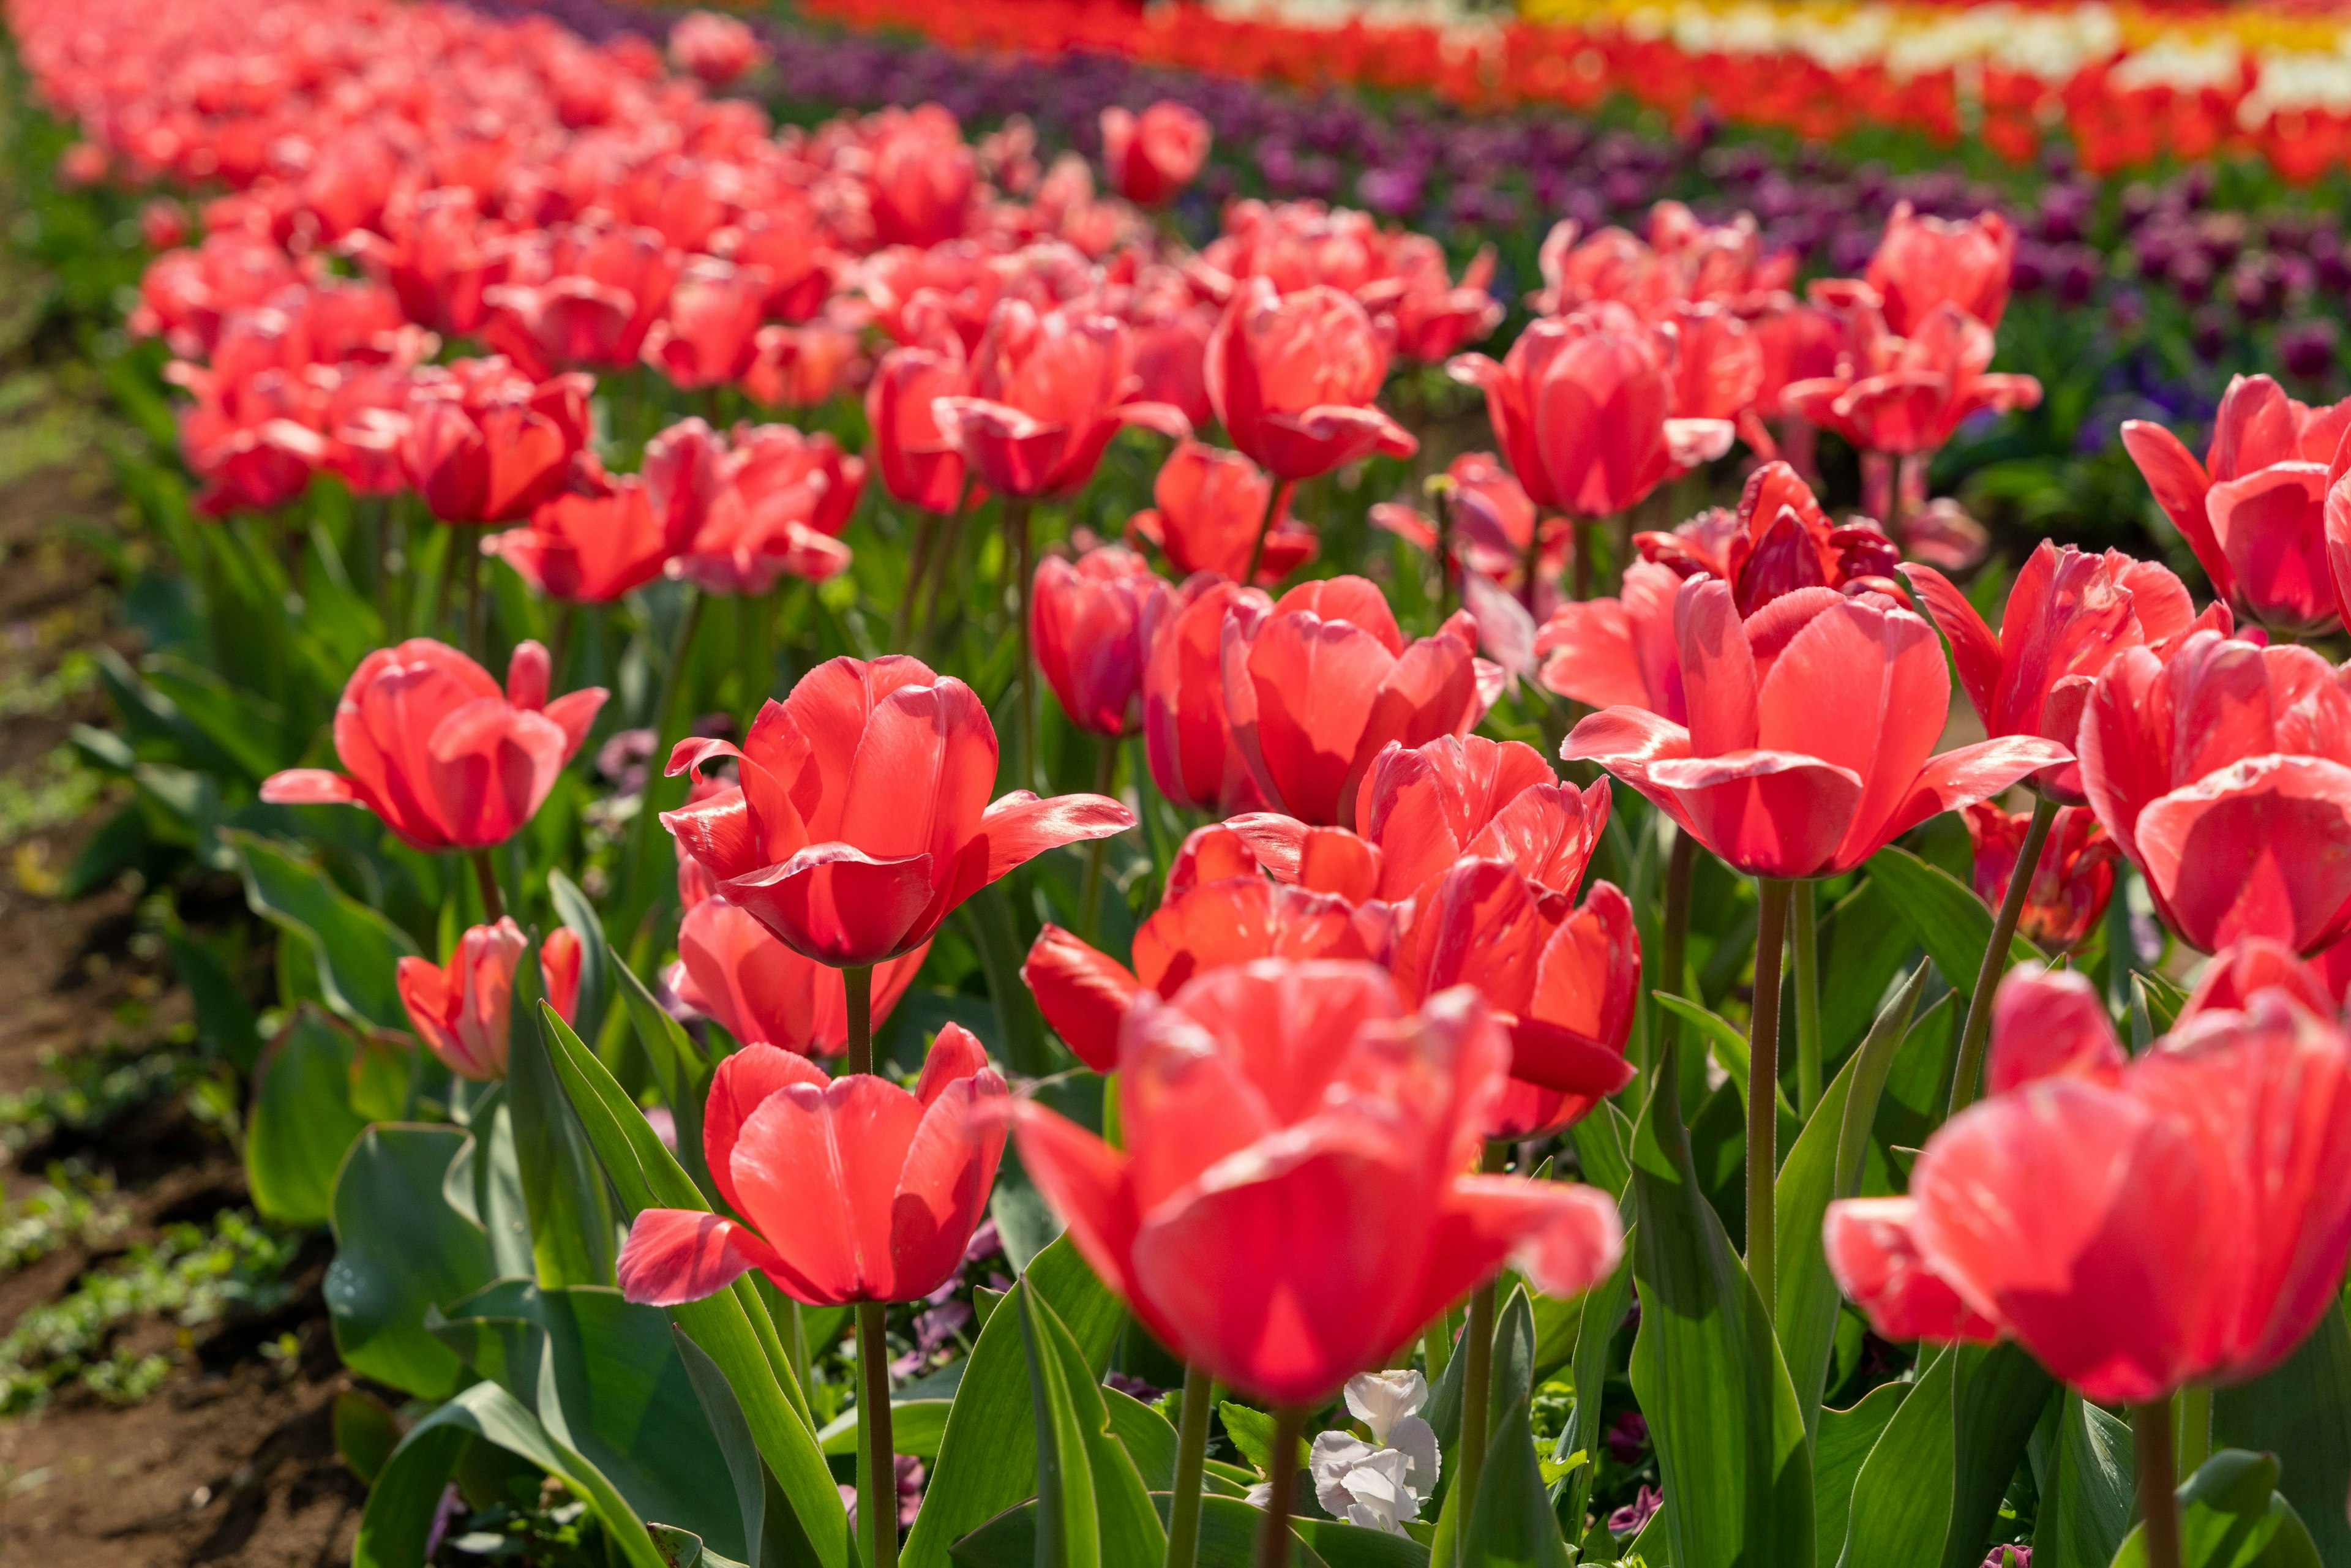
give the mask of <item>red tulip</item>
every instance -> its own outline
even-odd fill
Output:
[[[963,395],[969,388],[969,376],[959,351],[952,355],[918,348],[898,348],[884,354],[865,393],[866,413],[873,439],[874,465],[884,487],[895,499],[934,513],[946,514],[956,510],[963,491],[966,466],[961,454],[942,432],[933,407],[939,401]]]
[[[649,331],[664,313],[684,257],[658,230],[641,226],[600,226],[582,223],[537,235],[529,246],[519,246],[511,276],[517,280],[484,290],[487,312],[481,333],[494,347],[532,373],[543,375],[557,368],[583,365],[617,368],[638,362]]]
[[[687,908],[677,936],[679,959],[669,974],[669,987],[685,1005],[720,1023],[740,1044],[767,1044],[807,1055],[836,1056],[847,1049],[848,1019],[844,983],[840,971],[811,960],[790,949],[754,916],[719,896],[703,898]],[[928,951],[926,944],[874,968],[871,1023],[877,1030],[918,972]]]
[[[1134,343],[1134,362],[1144,400],[1169,404],[1180,410],[1196,430],[1207,426],[1215,416],[1205,385],[1206,350],[1221,314],[1213,304],[1191,300],[1187,289],[1177,303],[1160,308],[1137,307],[1130,312],[1130,326]]]
[[[2351,698],[2343,675],[2306,648],[2264,648],[2199,630],[2166,659],[2148,648],[2126,648],[2101,674],[2085,712],[2078,741],[2085,793],[2108,835],[2143,871],[2158,913],[2189,945],[2213,952],[2241,936],[2269,936],[2307,955],[2351,932]]]
[[[483,216],[476,193],[460,186],[421,192],[412,199],[392,201],[381,216],[381,234],[360,228],[343,243],[374,278],[394,291],[408,319],[447,334],[466,335],[478,331],[487,314],[484,290],[506,283],[514,258],[501,225]]]
[[[1782,393],[1784,411],[1836,434],[1862,451],[1902,455],[1930,453],[1943,445],[1962,421],[1981,411],[2003,413],[2037,406],[2042,393],[2038,380],[2023,375],[1987,372],[1995,349],[1991,328],[1951,304],[1940,305],[1915,322],[1907,337],[1889,331],[1875,306],[1859,300],[1846,312],[1845,344],[1833,375],[1791,382]]]
[[[1208,399],[1235,445],[1280,480],[1309,478],[1380,453],[1406,457],[1417,450],[1417,441],[1373,402],[1387,372],[1391,347],[1359,303],[1324,284],[1281,296],[1268,278],[1252,276],[1237,287],[1209,341],[1205,373]]]
[[[2064,806],[2058,809],[2024,899],[2017,931],[2049,951],[2064,952],[2078,943],[2104,915],[2112,894],[2120,852],[2087,808]],[[1962,813],[1973,847],[1973,885],[1979,896],[1995,911],[2000,907],[2027,834],[2031,813],[2007,811],[1991,800],[1970,803]]]
[[[1038,565],[1029,602],[1032,645],[1039,668],[1072,724],[1094,735],[1115,738],[1140,732],[1143,714],[1142,685],[1146,631],[1156,623],[1173,590],[1131,550],[1110,544],[1089,550],[1074,562],[1051,555]]]
[[[998,747],[987,713],[970,688],[905,656],[869,662],[839,657],[808,673],[782,703],[767,703],[740,749],[725,741],[686,739],[669,758],[671,774],[695,769],[716,756],[738,758],[742,783],[663,817],[685,851],[710,870],[725,897],[756,915],[798,952],[837,967],[868,965],[903,955],[928,941],[945,916],[976,892],[1047,849],[1132,828],[1135,818],[1120,803],[1094,794],[1041,800],[1023,789],[987,802],[998,768]]]
[[[696,256],[685,266],[668,298],[665,312],[651,328],[641,349],[644,362],[662,371],[678,389],[690,391],[729,383],[742,377],[752,362],[771,281],[764,267],[741,267],[708,256]]]
[[[1367,305],[1384,306],[1395,336],[1393,347],[1400,357],[1423,364],[1440,364],[1467,345],[1486,339],[1503,319],[1504,307],[1489,289],[1496,261],[1494,246],[1486,244],[1466,269],[1458,287],[1449,278],[1442,247],[1426,235],[1397,235],[1388,256],[1395,276],[1357,293]]]
[[[2110,1039],[2078,1069],[2033,1079],[1967,1110],[1937,1132],[1917,1161],[1908,1197],[1833,1204],[1824,1232],[1831,1268],[1884,1334],[1941,1339],[2012,1337],[2058,1376],[2100,1403],[2149,1403],[2189,1383],[2236,1384],[2281,1362],[2335,1304],[2351,1239],[2351,1040],[2280,989],[2252,996],[2243,1010],[2205,1011],[2126,1066]]]
[[[2343,977],[2340,971],[2341,944],[2306,963],[2282,944],[2261,937],[2248,937],[2232,944],[2206,964],[2179,1016],[2175,1029],[2203,1012],[2218,1010],[2242,1011],[2252,1004],[2251,999],[2262,989],[2278,988],[2319,1018],[2337,1018],[2343,1012]],[[2111,1048],[2120,1061],[2119,1043]]]
[[[1343,576],[1297,586],[1252,624],[1228,621],[1223,647],[1225,699],[1235,743],[1268,806],[1311,824],[1339,824],[1354,815],[1356,792],[1375,755],[1392,740],[1414,747],[1442,736],[1465,734],[1483,714],[1475,666],[1475,623],[1458,612],[1434,636],[1406,643],[1381,591],[1365,579]]]
[[[2006,737],[1931,756],[1948,714],[1949,674],[1932,631],[1922,619],[1874,594],[1847,599],[1822,587],[1784,594],[1743,623],[1726,583],[1704,577],[1684,583],[1676,603],[1676,636],[1690,722],[1686,727],[1640,707],[1614,706],[1582,720],[1562,751],[1566,758],[1593,759],[1640,790],[1705,846],[1740,871],[1774,879],[1826,876],[1850,870],[1926,817],[2001,793],[2033,770],[2070,758],[2064,747],[2033,737]]]
[[[757,597],[769,592],[782,574],[820,581],[837,574],[850,564],[851,550],[836,539],[854,509],[866,468],[862,459],[844,455],[831,434],[808,435],[785,424],[738,425],[723,444],[696,419],[673,428],[710,444],[715,465],[705,509],[686,547],[670,562],[670,575],[692,580],[710,593]]]
[[[1362,833],[1382,854],[1379,895],[1395,903],[1412,897],[1459,859],[1474,857],[1509,862],[1560,909],[1572,900],[1609,821],[1610,793],[1604,780],[1584,789],[1562,783],[1539,752],[1523,743],[1447,735],[1413,748],[1392,743],[1376,754],[1361,787],[1355,815]]]
[[[1618,597],[1566,601],[1538,630],[1535,645],[1542,684],[1553,692],[1595,707],[1630,706],[1643,708],[1678,724],[1687,722],[1674,625],[1675,603],[1683,580],[1670,568],[1642,560],[1626,568]]]
[[[1076,491],[1090,480],[1112,435],[1123,424],[1140,424],[1179,438],[1190,433],[1181,413],[1167,405],[1134,401],[1141,382],[1132,371],[1132,343],[1123,323],[1112,317],[1054,308],[1040,314],[1024,299],[1009,298],[998,304],[973,361],[970,395],[940,397],[932,405],[942,434],[988,484],[1007,496],[1028,497]]]
[[[863,379],[862,336],[864,322],[846,308],[796,326],[771,324],[759,328],[754,338],[749,363],[740,373],[740,387],[752,401],[765,407],[815,407],[850,390]]]
[[[2219,605],[2199,620],[2186,589],[2169,570],[2110,549],[2100,556],[2043,540],[2028,559],[2009,592],[2001,634],[1995,635],[1962,592],[1931,567],[1913,565],[1904,569],[1924,611],[1949,640],[1959,681],[1990,735],[2033,734],[2071,746],[2095,678],[2120,648],[2171,643],[2197,625],[2214,622],[2223,634],[2231,629],[2229,612]],[[2084,802],[2078,765],[2069,764],[2036,780],[2053,798],[2077,805]]]
[[[561,493],[588,444],[588,405],[594,382],[585,374],[569,374],[537,382],[514,371],[506,361],[494,359],[455,361],[444,372],[420,374],[410,405],[401,457],[411,481],[436,518],[448,523],[510,522],[528,517],[542,503]]]
[[[607,603],[660,576],[668,560],[688,542],[689,534],[666,528],[649,500],[643,481],[634,476],[622,476],[602,495],[565,494],[538,506],[527,528],[506,530],[483,539],[482,549],[503,559],[541,594],[576,603]]]
[[[1640,992],[1640,949],[1631,904],[1612,883],[1597,882],[1583,905],[1570,909],[1567,896],[1532,882],[1508,861],[1470,858],[1458,861],[1416,894],[1401,918],[1391,961],[1401,995],[1409,1004],[1454,985],[1474,985],[1510,1033],[1510,1086],[1490,1111],[1485,1132],[1491,1138],[1522,1138],[1556,1131],[1586,1114],[1604,1097],[1625,1087],[1635,1071],[1625,1055]]]
[[[976,184],[976,166],[953,114],[935,102],[909,110],[889,110],[877,118],[881,129],[873,142],[870,197],[875,235],[881,244],[927,246],[962,235]]]
[[[1189,832],[1170,866],[1164,898],[1170,899],[1195,885],[1235,876],[1270,875],[1276,883],[1336,896],[1359,911],[1358,925],[1374,955],[1384,952],[1387,903],[1382,898],[1383,856],[1379,846],[1349,830],[1336,827],[1311,827],[1276,812],[1243,813]]]
[[[713,1180],[741,1224],[702,1210],[645,1209],[638,1215],[617,1263],[622,1291],[631,1301],[666,1306],[708,1296],[755,1267],[787,1295],[810,1305],[920,1300],[953,1276],[986,1207],[1005,1139],[1005,1083],[969,1032],[950,1022],[934,1042],[913,1092],[873,1074],[829,1079],[806,1058],[771,1046],[750,1044],[718,1064],[705,1113],[705,1152]]]
[[[1663,564],[1683,578],[1709,574],[1730,583],[1740,615],[1750,618],[1773,599],[1801,588],[1825,586],[1845,593],[1870,588],[1903,599],[1895,572],[1901,553],[1875,520],[1858,517],[1833,525],[1802,478],[1785,462],[1771,462],[1750,474],[1736,512],[1712,508],[1667,532],[1642,532],[1634,537],[1644,559]]]
[[[479,664],[446,644],[421,637],[369,653],[344,688],[333,723],[336,750],[347,775],[312,768],[280,771],[263,783],[260,798],[274,804],[351,803],[371,810],[403,841],[422,851],[483,849],[502,842],[531,818],[583,739],[608,695],[603,688],[581,688],[549,702],[549,659],[541,644],[526,641],[514,651],[504,692]]]
[[[1153,103],[1139,116],[1118,106],[1103,110],[1100,118],[1104,169],[1111,185],[1129,200],[1146,207],[1165,203],[1194,180],[1208,154],[1213,136],[1207,120],[1185,104],[1165,99]]]
[[[1091,1267],[1180,1358],[1264,1401],[1311,1405],[1386,1356],[1448,1303],[1513,1261],[1545,1293],[1572,1297],[1606,1276],[1622,1252],[1616,1206],[1593,1187],[1467,1174],[1491,1103],[1502,1091],[1508,1046],[1480,1001],[1467,988],[1433,997],[1418,1014],[1406,1013],[1386,977],[1366,965],[1266,961],[1209,974],[1166,1004],[1138,1007],[1123,1031],[1120,1087],[1123,1149],[1116,1149],[1030,1100],[1015,1106],[1021,1157]]]
[[[2008,298],[2015,242],[2014,229],[2001,214],[1990,210],[1964,222],[1916,216],[1909,202],[1896,204],[1866,270],[1865,281],[1880,297],[1886,323],[1893,332],[1907,335],[1940,306],[1949,304],[1991,329],[1998,326]]]
[[[1155,610],[1145,637],[1147,653],[1143,684],[1145,753],[1156,789],[1177,808],[1222,817],[1264,805],[1249,764],[1236,743],[1224,683],[1223,645],[1228,621],[1243,640],[1271,610],[1271,601],[1260,591],[1211,579]]]
[[[1140,537],[1160,549],[1174,570],[1186,574],[1206,571],[1234,580],[1243,577],[1272,500],[1272,482],[1244,455],[1186,440],[1180,443],[1162,465],[1155,480],[1154,496],[1158,507],[1136,513],[1129,522],[1130,538]],[[1316,556],[1320,545],[1312,531],[1289,516],[1286,506],[1268,531],[1256,580],[1260,586],[1277,583]]]
[[[2217,595],[2262,624],[2295,635],[2335,625],[2340,613],[2329,562],[2325,499],[2338,447],[2351,425],[2351,400],[2314,409],[2287,396],[2273,378],[2234,376],[2216,414],[2212,442],[2201,465],[2170,432],[2147,421],[2126,421],[2121,437],[2158,503],[2204,567]]]
[[[673,64],[713,87],[722,88],[733,82],[758,64],[763,53],[749,27],[737,18],[699,10],[688,13],[672,26],[668,39],[668,54]]]
[[[510,916],[465,930],[445,967],[417,956],[402,956],[396,967],[396,986],[412,1028],[434,1054],[456,1075],[481,1082],[506,1076],[513,978],[529,940]],[[539,957],[544,992],[567,1023],[574,1019],[581,950],[577,932],[559,925],[542,940]]]
[[[2034,1082],[2066,1077],[2110,1084],[2117,1082],[2127,1061],[2098,990],[2085,975],[2070,970],[2050,970],[2035,961],[2015,967],[2003,979],[1995,998],[1991,1051],[1987,1067],[1989,1093],[2003,1094]]]
[[[1684,302],[1664,319],[1673,330],[1674,408],[1679,417],[1731,421],[1756,405],[1766,369],[1762,342],[1741,318],[1723,305],[1708,302]]]

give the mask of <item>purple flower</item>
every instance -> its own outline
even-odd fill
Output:
[[[1605,1523],[1612,1534],[1621,1537],[1635,1536],[1662,1506],[1662,1493],[1644,1484],[1638,1488],[1635,1501],[1612,1511]]]
[[[1628,1466],[1639,1463],[1649,1448],[1649,1432],[1645,1417],[1637,1411],[1627,1410],[1622,1413],[1607,1428],[1604,1438],[1611,1455],[1618,1463]]]

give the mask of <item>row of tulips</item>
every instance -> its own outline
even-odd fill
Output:
[[[1751,220],[1553,234],[1533,323],[1487,357],[1501,308],[1428,240],[1341,209],[1238,204],[1196,255],[1147,215],[1198,171],[1206,128],[1178,110],[1103,125],[1104,178],[921,108],[786,133],[710,88],[750,68],[758,40],[720,17],[681,21],[669,55],[450,8],[221,5],[12,9],[36,81],[87,138],[66,169],[183,183],[205,233],[149,263],[109,381],[151,437],[123,477],[171,562],[130,591],[152,651],[108,669],[124,733],[82,743],[134,793],[75,879],[237,877],[278,936],[268,1047],[216,1006],[198,1031],[256,1082],[245,1155],[266,1210],[336,1228],[329,1310],[353,1372],[425,1403],[373,1459],[358,1562],[417,1564],[516,1468],[571,1491],[627,1562],[1000,1563],[1980,1562],[1985,1551],[2173,1568],[2243,1539],[2294,1563],[2351,1548],[2351,1458],[2314,1436],[2351,1381],[2343,995],[2351,685],[2296,636],[2330,634],[2351,489],[2329,444],[2343,419],[2245,380],[2201,463],[2152,427],[2131,444],[2221,597],[2202,609],[2167,567],[2044,542],[2014,575],[1951,581],[1981,544],[1928,490],[1929,460],[1962,423],[2031,406],[2037,383],[1989,370],[2012,272],[2009,226],[1897,214],[1862,272],[1799,293]],[[1438,464],[1382,398],[1396,359],[1442,367],[1483,397],[1498,449]],[[130,199],[97,184],[46,202],[43,228],[117,266]],[[1860,455],[1863,513],[1821,502],[1840,444]],[[1945,749],[1953,666],[1987,738]],[[731,421],[746,402],[806,407],[810,427]],[[221,960],[192,935],[175,951],[199,993]],[[919,1507],[873,1507],[925,1466]],[[143,208],[159,243],[189,207]]]

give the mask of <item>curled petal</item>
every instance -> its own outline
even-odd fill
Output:
[[[1967,1305],[1949,1282],[1933,1273],[1920,1255],[1910,1226],[1916,1205],[1907,1197],[1839,1200],[1830,1205],[1823,1226],[1823,1243],[1829,1264],[1841,1290],[1862,1307],[1878,1333],[1888,1340],[1991,1343],[1999,1337],[1997,1326]]]
[[[709,1212],[655,1208],[640,1211],[617,1259],[618,1281],[626,1301],[653,1306],[673,1306],[711,1296],[753,1268],[774,1270],[780,1263],[770,1247],[745,1227]]]

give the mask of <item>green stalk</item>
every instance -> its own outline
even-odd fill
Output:
[[[629,856],[631,902],[639,915],[654,900],[644,893],[653,872],[650,863],[659,820],[658,795],[664,783],[668,755],[680,737],[675,712],[705,603],[705,597],[690,584],[685,585],[686,605],[667,664],[653,717],[654,749],[647,760],[647,775]]]
[[[2147,1568],[2182,1568],[2180,1525],[2176,1496],[2176,1466],[2171,1401],[2166,1400],[2131,1406],[2131,1422],[2135,1437],[2137,1501],[2144,1526],[2145,1559]]]
[[[1449,1309],[1434,1319],[1424,1328],[1422,1340],[1426,1378],[1433,1386],[1443,1375],[1451,1354]]]
[[[1800,1118],[1808,1122],[1823,1093],[1823,1053],[1817,946],[1816,883],[1810,879],[1795,883],[1792,901],[1794,998],[1799,1103],[1797,1108]]]
[[[1746,1167],[1748,1268],[1768,1316],[1776,1311],[1776,1114],[1782,958],[1792,885],[1787,880],[1759,878],[1760,904],[1750,1039]]]
[[[872,968],[871,965],[847,967],[841,970],[847,1011],[847,1066],[852,1074],[870,1074],[872,1071]]]
[[[1948,1112],[1954,1116],[1975,1100],[1980,1081],[1995,997],[2021,915],[2022,904],[2035,873],[2057,810],[2056,803],[2044,796],[2037,799],[2033,814],[1995,921],[1973,989],[1960,1042]]]
[[[1284,502],[1293,489],[1293,482],[1283,481],[1273,486],[1270,491],[1269,503],[1253,544],[1247,569],[1241,580],[1244,586],[1254,586],[1259,571],[1268,539]]]
[[[1096,938],[1107,839],[1097,837],[1088,844],[1082,878],[1079,920],[1079,934],[1091,945]],[[1111,797],[1115,787],[1120,744],[1116,737],[1098,737],[1095,793]]]
[[[1462,1387],[1461,1427],[1454,1485],[1459,1497],[1474,1501],[1489,1435],[1491,1362],[1496,1317],[1496,1281],[1489,1280],[1471,1292],[1463,1342],[1464,1364]],[[1489,1142],[1481,1156],[1481,1172],[1497,1174],[1504,1167],[1504,1145]]]
[[[1260,1532],[1256,1562],[1258,1568],[1289,1568],[1293,1557],[1290,1548],[1292,1531],[1289,1521],[1292,1512],[1298,1471],[1297,1452],[1310,1412],[1301,1406],[1284,1406],[1275,1412],[1275,1428],[1270,1457],[1270,1495]]]
[[[496,924],[505,914],[504,901],[489,851],[486,848],[475,848],[469,855],[486,913],[486,923]]]
[[[1014,788],[1035,788],[1036,729],[1033,652],[1028,604],[1034,571],[1030,499],[1007,496],[1003,507],[1003,525],[1007,537],[1007,567],[1011,611],[1018,635],[1019,654],[1013,683],[1016,771]]]
[[[1672,828],[1673,842],[1669,854],[1665,883],[1657,984],[1654,988],[1677,996],[1683,995],[1691,887],[1698,845],[1696,838],[1677,828]],[[1649,1059],[1651,1067],[1666,1060],[1667,1049],[1677,1037],[1677,1019],[1661,1009],[1656,1010],[1658,1036]]]
[[[487,626],[487,591],[483,580],[480,538],[474,530],[468,529],[453,538],[452,546],[465,556],[465,643],[467,653],[477,661],[485,660]]]
[[[2208,1385],[2191,1385],[2179,1391],[2179,1464],[2180,1469],[2191,1475],[2210,1458],[2213,1445],[2213,1389]]]
[[[906,580],[893,619],[893,648],[905,648],[914,606],[930,570],[932,558],[938,540],[941,518],[927,511],[920,511],[915,520],[915,533],[911,547]]]
[[[1171,1499],[1165,1568],[1193,1568],[1196,1559],[1202,1490],[1210,1408],[1213,1402],[1211,1379],[1199,1366],[1186,1364],[1181,1401],[1179,1443]]]
[[[858,1405],[862,1452],[869,1479],[860,1497],[861,1527],[870,1532],[872,1568],[896,1568],[898,1558],[896,1492],[886,1336],[886,1306],[880,1301],[858,1302],[856,1320],[861,1391]],[[871,965],[842,968],[847,1016],[847,1065],[853,1075],[872,1071]]]

